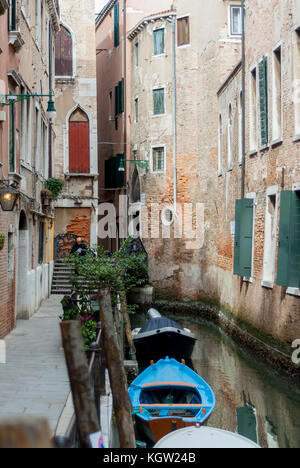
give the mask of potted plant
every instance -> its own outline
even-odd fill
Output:
[[[54,200],[57,200],[62,191],[64,187],[64,183],[62,180],[54,178],[49,178],[45,183],[45,189],[48,191],[50,191]]]
[[[41,192],[42,204],[45,206],[49,206],[50,204],[50,202],[53,198],[52,192],[51,191],[47,189],[43,189]]]
[[[0,251],[3,250],[5,242],[5,236],[4,234],[0,234]]]

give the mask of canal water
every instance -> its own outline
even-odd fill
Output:
[[[249,438],[264,448],[300,448],[300,389],[288,381],[285,376],[281,375],[246,351],[236,344],[215,326],[205,322],[197,325],[185,322],[184,326],[190,328],[197,336],[197,341],[192,358],[194,370],[210,384],[216,394],[216,408],[207,425],[239,433]]]
[[[240,434],[247,437],[264,448],[300,448],[300,388],[290,382],[285,376],[280,374],[268,365],[254,357],[249,351],[242,348],[238,345],[215,325],[204,321],[195,323],[187,319],[182,320],[174,319],[185,327],[191,329],[197,338],[192,358],[192,366],[196,372],[204,378],[214,390],[216,398],[216,408],[208,422],[208,426],[219,428]],[[136,322],[135,326],[139,326],[146,321],[140,315]]]

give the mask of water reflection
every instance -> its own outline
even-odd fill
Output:
[[[193,367],[213,388],[216,396],[217,406],[207,425],[239,433],[249,438],[263,447],[276,448],[300,448],[300,392],[295,389],[284,378],[279,376],[271,369],[253,358],[238,347],[227,337],[211,326],[206,324],[190,326],[185,323],[197,336],[198,340],[193,355]]]
[[[264,448],[300,448],[300,386],[298,389],[268,366],[254,358],[251,354],[243,350],[216,327],[206,322],[199,324],[192,324],[187,320],[183,321],[170,316],[184,327],[191,329],[198,339],[193,353],[191,367],[208,382],[215,392],[216,400],[216,409],[208,421],[209,426],[239,433],[249,438]],[[134,318],[134,327],[140,326],[146,321],[145,317],[139,315]],[[144,370],[149,364],[147,363],[140,367],[140,371]]]

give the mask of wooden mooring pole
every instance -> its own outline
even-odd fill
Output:
[[[133,420],[131,415],[132,407],[127,388],[127,380],[123,361],[118,343],[113,316],[110,291],[107,289],[101,291],[100,304],[100,312],[102,327],[102,335],[107,367],[108,369],[112,391],[114,408],[120,443],[121,448],[136,448]]]
[[[80,321],[69,321],[61,323],[61,329],[63,345],[69,376],[73,398],[80,445],[81,448],[91,448],[89,435],[97,432],[100,430],[94,398],[91,386],[87,359],[85,354]]]
[[[136,360],[136,352],[132,336],[131,325],[131,323],[129,315],[127,309],[127,303],[126,292],[125,294],[124,292],[120,294],[121,310],[124,322],[125,330],[125,332],[129,346],[130,356],[132,360]]]

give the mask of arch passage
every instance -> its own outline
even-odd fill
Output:
[[[69,120],[69,172],[74,174],[81,173],[85,174],[90,172],[90,152],[89,129],[89,121],[87,115],[79,108],[74,111]]]

